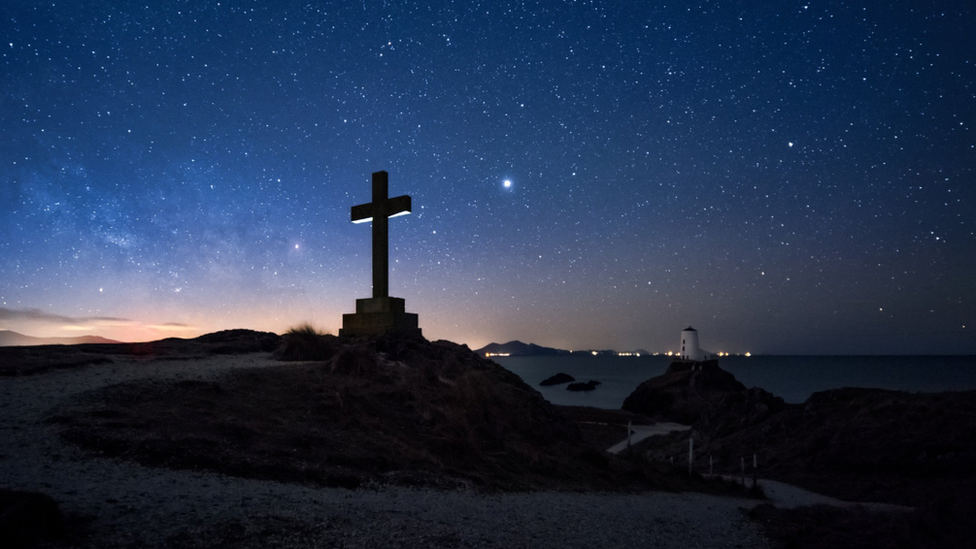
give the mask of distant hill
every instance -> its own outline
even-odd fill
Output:
[[[272,351],[279,347],[282,338],[278,334],[237,329],[207,334],[193,339],[168,338],[152,342],[121,343],[99,338],[67,338],[75,344],[50,344],[53,339],[38,338],[20,339],[21,343],[0,345],[0,376],[30,375],[52,370],[94,364],[110,363],[117,360],[196,359],[214,355],[232,355]],[[77,341],[89,339],[97,343],[76,343]],[[0,332],[1,337],[12,332]]]
[[[97,336],[84,336],[56,338],[58,337],[46,338],[34,337],[3,329],[0,333],[0,346],[26,346],[49,345],[103,344],[113,344],[121,342]]]
[[[516,340],[503,344],[491,343],[482,348],[474,351],[481,356],[504,354],[511,356],[545,356],[568,355],[570,351],[559,349],[540,346],[530,343],[527,344]]]

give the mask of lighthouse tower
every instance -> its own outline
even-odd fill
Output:
[[[698,332],[690,326],[681,332],[681,347],[680,355],[681,359],[686,360],[700,362],[707,360],[709,356],[699,347]]]

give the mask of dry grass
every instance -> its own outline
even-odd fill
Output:
[[[326,333],[320,332],[307,322],[291,328],[283,335],[280,347],[275,352],[275,357],[280,360],[287,361],[304,361],[329,360],[334,356],[336,348],[336,338]]]

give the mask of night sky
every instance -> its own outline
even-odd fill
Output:
[[[976,18],[969,2],[487,2],[254,2],[5,2],[0,29],[0,328],[37,336],[96,334],[131,341],[245,328],[280,332],[303,321],[335,333],[357,298],[370,297],[370,228],[350,223],[350,207],[370,200],[370,173],[390,171],[390,194],[413,196],[413,214],[390,220],[390,294],[404,298],[429,339],[449,339],[475,347],[515,339],[564,348],[676,350],[681,329],[694,325],[706,350],[782,354],[976,352]]]

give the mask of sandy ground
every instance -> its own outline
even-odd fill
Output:
[[[239,547],[646,547],[676,548],[769,547],[756,525],[745,517],[745,511],[756,502],[697,494],[646,493],[642,495],[545,493],[485,495],[473,492],[450,492],[387,487],[353,491],[235,478],[214,473],[160,469],[92,456],[62,442],[43,420],[55,405],[72,396],[113,384],[140,379],[162,380],[211,379],[231,369],[277,366],[267,353],[188,361],[119,362],[51,372],[29,377],[0,377],[0,487],[43,492],[58,500],[65,514],[91,517],[90,536],[81,543],[89,547],[215,547],[230,544]]]

